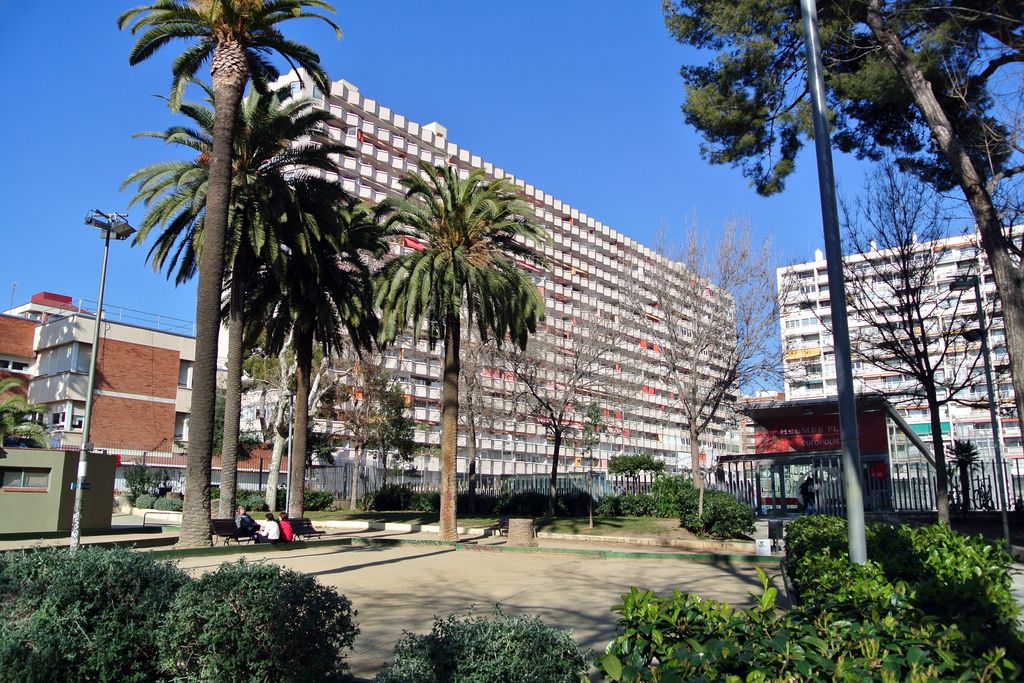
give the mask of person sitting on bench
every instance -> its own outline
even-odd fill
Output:
[[[280,527],[273,514],[268,512],[266,515],[266,521],[260,523],[260,530],[253,539],[258,543],[277,543],[280,539]]]
[[[287,512],[280,512],[278,524],[280,528],[281,536],[281,540],[287,542],[291,542],[294,537],[293,529],[289,520]]]
[[[239,536],[250,538],[254,537],[259,530],[259,526],[255,520],[248,514],[245,506],[238,506],[237,511],[237,515],[235,519],[235,524],[239,532]]]

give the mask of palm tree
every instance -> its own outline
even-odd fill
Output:
[[[28,419],[31,414],[42,412],[41,408],[29,405],[25,397],[16,391],[22,387],[24,383],[19,379],[14,377],[0,378],[0,453],[3,453],[3,445],[8,438],[26,441],[38,447],[45,448],[47,444],[45,429],[37,422]]]
[[[293,446],[288,468],[289,515],[301,518],[304,503],[305,460],[314,344],[319,343],[327,355],[339,348],[346,336],[358,352],[372,347],[376,334],[377,322],[372,309],[370,257],[380,257],[387,252],[386,236],[371,210],[336,186],[333,194],[320,188],[300,184],[296,194],[301,211],[290,217],[290,221],[303,221],[303,229],[289,229],[279,272],[264,271],[264,286],[254,286],[249,306],[265,313],[252,322],[266,333],[266,353],[278,353],[291,336],[296,365]]]
[[[332,6],[321,0],[156,0],[151,4],[132,9],[119,16],[118,26],[140,34],[128,57],[131,65],[139,64],[171,41],[184,40],[191,44],[173,61],[170,103],[173,109],[179,108],[187,83],[209,62],[215,105],[206,207],[209,220],[205,221],[203,245],[207,257],[200,262],[196,312],[196,350],[193,383],[192,420],[186,474],[186,493],[180,543],[184,546],[210,546],[210,473],[215,403],[217,351],[226,230],[228,223],[236,119],[246,83],[251,79],[259,90],[280,73],[265,57],[271,51],[304,68],[323,91],[328,89],[328,79],[321,67],[318,55],[307,47],[285,39],[277,25],[292,18],[310,17],[328,23],[340,37],[340,29],[328,18],[314,10],[334,11]]]
[[[966,516],[971,506],[971,497],[970,478],[972,471],[978,467],[980,462],[980,454],[978,449],[972,441],[956,439],[949,453],[953,461],[949,469],[955,469],[958,476],[961,495],[961,513]]]
[[[533,282],[514,261],[542,264],[544,259],[529,245],[543,243],[547,237],[541,226],[526,218],[531,211],[510,183],[504,180],[487,181],[482,171],[475,171],[462,181],[455,168],[420,163],[421,174],[408,173],[402,181],[406,189],[404,197],[384,201],[380,208],[388,226],[402,225],[421,244],[419,249],[399,256],[387,263],[379,276],[375,301],[381,312],[381,341],[389,342],[408,328],[417,339],[425,327],[430,348],[443,339],[442,433],[441,440],[441,539],[457,539],[455,504],[461,330],[460,316],[464,311],[469,325],[476,324],[482,342],[492,337],[500,344],[507,339],[522,349],[543,313],[543,302]]]
[[[228,341],[222,451],[220,517],[232,517],[235,509],[236,468],[239,445],[244,318],[243,306],[247,279],[259,260],[274,264],[280,252],[279,217],[292,209],[295,168],[302,168],[304,177],[312,170],[332,171],[336,166],[330,155],[344,152],[344,146],[336,143],[311,144],[299,142],[317,133],[318,127],[332,117],[328,112],[313,107],[310,99],[281,100],[285,92],[261,94],[253,89],[243,102],[235,140],[230,221],[226,246]],[[132,203],[141,202],[152,207],[142,222],[135,243],[144,241],[156,226],[166,226],[147,256],[157,269],[166,267],[169,277],[174,274],[178,284],[192,278],[196,272],[197,248],[203,233],[209,156],[212,144],[213,110],[207,106],[185,102],[180,109],[195,125],[191,127],[175,126],[163,132],[139,134],[196,150],[193,159],[150,165],[132,174],[123,185],[137,184],[139,190]],[[325,182],[312,177],[309,182],[323,184],[324,191],[331,191]]]

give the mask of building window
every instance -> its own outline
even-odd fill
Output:
[[[182,360],[179,363],[179,369],[178,386],[181,388],[191,389],[193,377],[194,361]]]
[[[11,361],[11,369],[15,371],[27,371],[29,364],[25,362]]]
[[[50,428],[63,429],[66,417],[66,412],[63,410],[56,410],[50,414]]]
[[[0,472],[2,472],[2,489],[16,489],[38,491],[44,492],[48,490],[49,476],[50,470],[42,468],[3,468]]]
[[[174,440],[185,442],[188,442],[189,424],[189,414],[180,412],[175,414]]]

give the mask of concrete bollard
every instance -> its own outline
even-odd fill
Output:
[[[508,529],[508,545],[512,546],[531,547],[537,547],[537,541],[534,532],[533,519],[525,518],[510,518]]]

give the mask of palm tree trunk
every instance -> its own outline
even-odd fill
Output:
[[[460,371],[460,321],[458,315],[449,315],[446,324],[444,355],[443,382],[441,400],[441,449],[440,536],[441,540],[458,540],[456,512],[456,483],[459,393],[458,382]]]
[[[196,312],[196,343],[190,425],[182,524],[178,545],[185,548],[211,546],[210,488],[216,393],[217,353],[223,278],[225,241],[231,190],[233,145],[237,115],[247,77],[244,49],[238,42],[222,42],[217,46],[211,61],[211,72],[214,94],[215,114],[202,247],[199,263]]]
[[[219,517],[230,518],[234,516],[237,484],[237,458],[239,451],[240,415],[241,409],[241,382],[243,355],[243,336],[244,327],[243,304],[244,288],[242,274],[246,266],[244,252],[240,249],[232,268],[228,320],[228,345],[226,365],[225,400],[222,444]]]
[[[549,484],[548,514],[553,517],[556,513],[557,497],[557,479],[561,444],[562,440],[562,430],[557,428],[554,432],[554,446]]]
[[[965,518],[970,509],[970,469],[965,463],[959,462],[957,464],[959,477],[961,486],[961,513]]]
[[[294,337],[294,349],[296,360],[296,387],[292,453],[289,462],[289,515],[294,518],[302,516],[304,505],[304,490],[307,430],[309,412],[310,376],[312,367],[313,331],[296,330]]]

